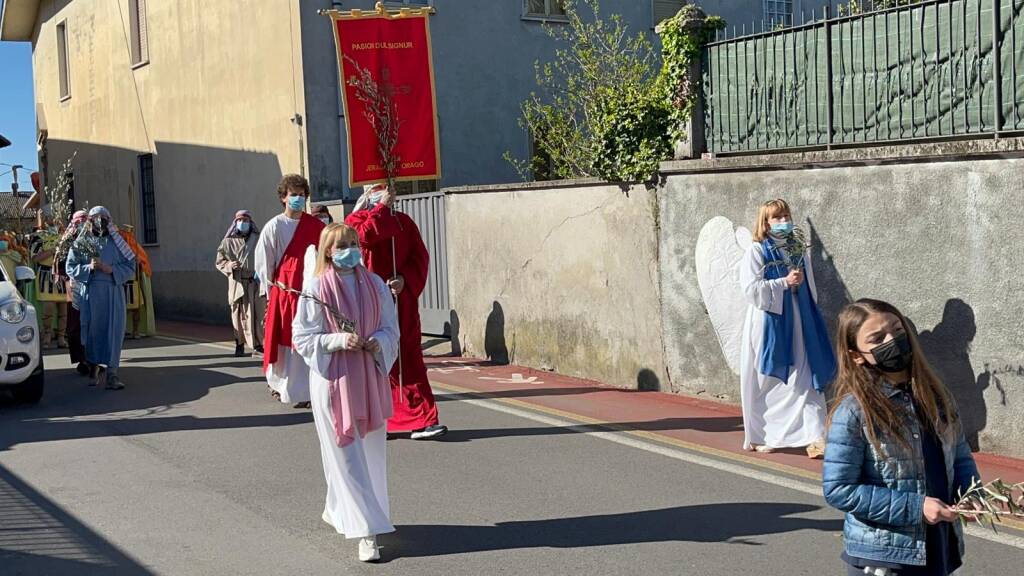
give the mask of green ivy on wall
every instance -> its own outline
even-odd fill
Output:
[[[700,88],[691,82],[690,69],[692,63],[699,58],[704,44],[712,40],[717,31],[725,28],[725,20],[717,16],[708,16],[698,7],[687,4],[676,15],[660,23],[656,30],[662,41],[662,66],[659,78],[671,110],[669,130],[674,142],[686,137],[685,126],[692,113]]]

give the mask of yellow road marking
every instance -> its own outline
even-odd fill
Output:
[[[538,405],[514,399],[500,398],[487,398],[488,393],[447,383],[432,380],[431,384],[436,387],[451,392],[476,396],[476,400],[498,403],[530,412],[559,417],[570,422],[607,428],[609,432],[614,432],[643,439],[657,444],[666,445],[733,462],[802,478],[819,485],[821,481],[821,474],[779,463],[765,461],[652,432],[629,430],[615,423],[603,421],[563,410]],[[969,531],[974,536],[1006,544],[1004,539],[977,525],[968,525]],[[996,525],[1002,529],[1024,531],[1024,522],[1008,517]],[[1013,546],[1024,547],[1024,541],[1015,536],[1006,536],[1016,542]]]
[[[804,478],[820,483],[820,474],[791,466],[762,460],[652,432],[629,430],[615,423],[595,419],[578,414],[514,399],[496,398],[487,398],[487,393],[446,383],[431,381],[437,387],[453,392],[481,396],[483,399],[546,414],[589,425],[599,426],[612,431],[708,455]]]

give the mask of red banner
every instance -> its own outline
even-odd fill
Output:
[[[395,160],[396,181],[436,179],[440,177],[440,152],[429,27],[426,15],[404,15],[372,14],[355,17],[338,14],[333,15],[346,119],[350,185],[355,186],[387,180],[385,160],[381,155],[378,137],[381,122],[353,84],[367,71],[379,89],[389,95],[398,121],[397,140],[392,153]]]

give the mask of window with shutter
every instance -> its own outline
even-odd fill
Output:
[[[70,83],[67,40],[67,25],[65,20],[56,26],[59,87],[59,96],[61,100],[70,99]]]
[[[142,232],[143,243],[152,245],[158,242],[153,166],[153,155],[149,154],[139,155],[140,190],[141,194]]]
[[[148,28],[146,14],[146,0],[129,0],[130,39],[131,47],[131,62],[133,66],[146,63],[149,59],[148,52]]]
[[[653,25],[656,26],[664,20],[676,15],[688,2],[685,0],[652,0]]]

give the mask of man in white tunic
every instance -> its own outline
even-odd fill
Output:
[[[745,433],[743,449],[771,452],[779,448],[806,447],[809,457],[820,458],[827,414],[824,393],[835,372],[835,360],[824,323],[816,305],[817,293],[809,255],[804,255],[795,267],[784,251],[784,238],[793,228],[789,207],[783,200],[774,200],[762,206],[754,237],[756,241],[748,249],[740,265],[740,283],[749,305],[744,327],[741,356],[741,395]]]
[[[278,196],[284,208],[284,212],[272,219],[264,226],[255,250],[255,270],[260,282],[260,293],[268,298],[264,334],[264,371],[273,395],[283,403],[295,403],[296,408],[309,407],[309,371],[304,361],[294,353],[292,346],[292,323],[298,303],[298,293],[302,286],[304,258],[307,248],[315,246],[324,227],[323,223],[305,212],[309,189],[306,179],[298,175],[287,175],[278,186]]]
[[[327,493],[322,519],[349,539],[359,538],[359,560],[374,561],[380,558],[375,535],[393,532],[387,492],[386,448],[386,422],[392,411],[389,371],[397,356],[399,337],[396,309],[389,289],[383,280],[362,266],[358,236],[352,228],[339,224],[330,224],[323,233],[318,254],[311,249],[306,264],[307,276],[293,325],[293,340],[296,350],[310,366],[311,400],[327,486]]]

